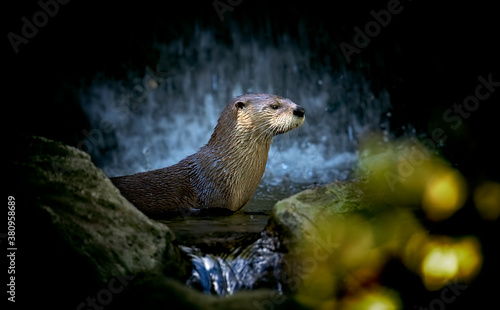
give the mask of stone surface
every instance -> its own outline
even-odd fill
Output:
[[[380,249],[396,247],[387,242],[400,226],[392,220],[391,207],[377,199],[372,199],[366,192],[366,183],[362,181],[337,181],[324,186],[306,190],[278,202],[274,207],[266,229],[266,237],[282,255],[280,263],[279,276],[283,291],[294,296],[295,300],[308,307],[315,309],[332,307],[339,301],[334,297],[350,289],[351,277],[362,279],[359,283],[374,281],[375,276],[386,262],[390,249],[385,252]],[[366,271],[370,274],[361,274]]]
[[[113,302],[113,309],[156,309],[160,310],[169,309],[184,309],[223,310],[253,310],[272,309],[303,310],[308,309],[303,307],[291,298],[281,295],[275,291],[264,289],[260,289],[252,291],[245,291],[221,298],[216,296],[208,295],[199,292],[189,288],[179,282],[163,277],[143,277],[145,278],[139,279]]]
[[[9,195],[15,196],[17,204],[18,240],[23,239],[24,243],[18,247],[25,252],[20,259],[27,262],[27,267],[23,271],[44,280],[39,282],[23,283],[31,291],[39,291],[43,294],[50,294],[55,286],[63,293],[63,297],[72,300],[85,297],[85,291],[92,292],[93,288],[109,282],[113,277],[147,273],[162,274],[179,279],[186,276],[188,264],[184,261],[178,248],[173,245],[174,235],[166,225],[149,219],[123,198],[102,171],[94,166],[87,154],[60,143],[37,137],[23,137],[16,140],[17,147],[12,149],[8,155]],[[46,284],[57,283],[51,288]]]
[[[298,243],[305,241],[316,241],[321,229],[325,227],[330,227],[333,221],[345,219],[348,215],[355,214],[370,215],[373,211],[374,206],[372,202],[367,200],[362,189],[364,183],[355,181],[345,182],[337,181],[324,186],[305,190],[290,197],[277,202],[272,211],[266,230],[280,239],[281,243],[285,246],[287,251],[293,250]]]
[[[16,278],[17,304],[36,304],[44,308],[61,309],[258,309],[266,308],[289,309],[296,305],[293,301],[269,290],[238,293],[227,298],[209,297],[182,284],[190,272],[190,265],[175,243],[175,236],[165,224],[149,219],[123,198],[102,171],[94,166],[88,155],[76,149],[54,141],[36,137],[17,137],[7,143],[11,146],[7,155],[7,194],[16,198],[16,244],[18,248]]]
[[[172,245],[174,235],[167,226],[148,218],[123,198],[102,171],[95,167],[87,154],[73,148],[41,138],[28,138],[26,145],[27,149],[13,162],[24,192],[29,194],[32,203],[31,207],[39,209],[32,211],[42,213],[42,218],[56,230],[67,245],[74,248],[75,254],[88,259],[95,268],[99,280],[106,281],[113,276],[131,274],[147,271],[160,273],[168,270],[170,264],[177,265],[181,263],[179,253]]]

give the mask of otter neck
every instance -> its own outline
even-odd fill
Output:
[[[212,136],[209,142],[204,148],[204,158],[197,158],[204,167],[210,167],[210,169],[204,171],[203,178],[209,181],[212,180],[223,181],[225,186],[221,187],[227,193],[213,193],[218,196],[223,197],[224,201],[212,201],[213,206],[222,206],[234,210],[238,209],[246,203],[256,189],[264,173],[267,161],[269,151],[272,140],[271,136],[261,134],[257,132],[247,132],[239,130],[234,130],[230,137],[224,135]]]

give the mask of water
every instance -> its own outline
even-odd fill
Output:
[[[244,249],[238,248],[226,255],[219,255],[205,254],[193,247],[181,247],[181,249],[187,253],[191,259],[193,264],[193,271],[191,276],[186,283],[187,285],[198,289],[208,294],[216,294],[220,296],[230,295],[239,290],[248,290],[260,288],[270,288],[282,293],[282,286],[280,282],[279,268],[278,268],[282,255],[277,249],[277,241],[262,233],[260,238]]]
[[[249,203],[241,212],[223,219],[180,219],[171,221],[167,224],[178,234],[219,233],[221,229],[230,234],[259,232],[264,228],[268,214],[276,201],[302,189],[336,180],[348,179],[357,159],[357,143],[366,134],[375,130],[389,134],[390,99],[386,90],[379,90],[376,97],[369,83],[361,72],[346,71],[341,65],[336,69],[312,60],[312,53],[302,41],[300,45],[285,33],[277,36],[277,40],[271,41],[262,36],[245,36],[236,28],[232,31],[231,44],[217,40],[215,30],[195,27],[191,36],[166,43],[155,43],[161,58],[155,68],[147,67],[143,75],[131,74],[125,81],[110,80],[97,76],[89,87],[80,91],[80,100],[91,125],[87,140],[82,144],[109,177],[135,173],[168,166],[195,152],[208,141],[222,109],[234,96],[252,92],[266,92],[289,98],[306,109],[306,119],[303,126],[284,135],[276,137],[271,148],[265,174],[259,187]],[[183,247],[193,261],[193,274],[188,284],[208,293],[225,295],[241,289],[252,289],[262,278],[272,288],[279,290],[279,283],[271,279],[280,257],[264,239],[256,239],[247,248],[232,249],[231,255],[208,254],[193,246]]]

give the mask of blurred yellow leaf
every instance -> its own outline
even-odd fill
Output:
[[[376,287],[371,289],[362,291],[360,294],[354,296],[350,296],[344,299],[342,303],[341,309],[350,310],[396,310],[402,308],[400,300],[398,294],[391,290],[381,287]]]
[[[477,209],[481,215],[485,220],[495,220],[499,218],[500,214],[500,184],[495,182],[485,182],[475,189],[473,199],[474,197],[474,202]]]
[[[450,216],[463,206],[466,196],[466,189],[465,182],[459,172],[453,169],[445,167],[442,168],[435,171],[429,182],[427,184],[424,191],[422,201],[422,206],[429,218],[437,221],[445,219]]]
[[[442,237],[430,241],[420,250],[425,252],[421,265],[421,270],[423,282],[427,289],[431,290],[435,290],[439,289],[452,279],[457,279],[461,281],[467,281],[478,272],[482,264],[482,256],[479,243],[474,237],[466,237],[458,241],[450,238]]]

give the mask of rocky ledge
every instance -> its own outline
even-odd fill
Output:
[[[140,212],[123,197],[101,170],[95,167],[87,154],[64,144],[38,137],[16,137],[7,156],[7,186],[8,195],[16,198],[17,247],[17,268],[15,277],[18,303],[40,302],[53,309],[101,309],[105,308],[170,309],[180,306],[184,309],[257,309],[274,298],[275,293],[269,290],[243,293],[222,299],[205,295],[187,287],[182,283],[190,273],[190,264],[176,245],[174,235],[166,225],[150,219]],[[279,304],[284,307],[288,305],[282,297]]]

